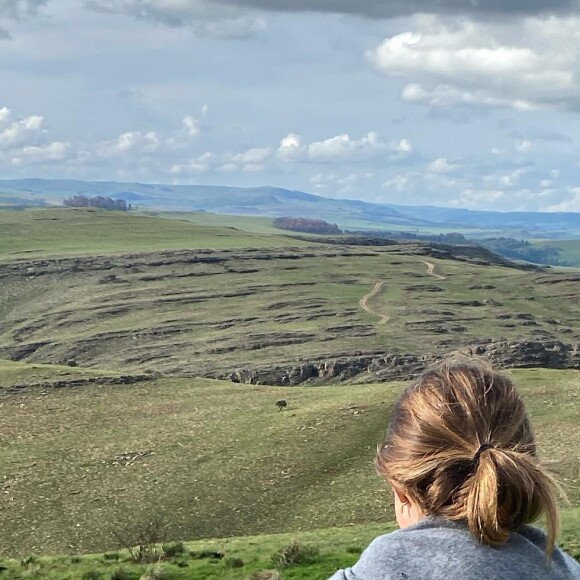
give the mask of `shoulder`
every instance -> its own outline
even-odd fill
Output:
[[[358,562],[351,568],[337,572],[330,580],[377,580],[421,577],[427,564],[433,572],[437,569],[439,564],[438,557],[442,554],[448,554],[452,547],[456,547],[460,535],[464,535],[459,526],[449,525],[442,527],[435,521],[430,519],[405,529],[395,531],[375,538],[362,554]]]
[[[365,549],[357,563],[351,568],[340,570],[333,575],[329,580],[383,580],[386,578],[407,578],[406,574],[397,574],[398,564],[400,557],[400,548],[399,537],[402,531],[397,531],[380,536],[374,539],[369,546]]]
[[[547,541],[546,533],[542,530],[533,526],[527,525],[521,528],[516,535],[525,541],[531,543],[543,553],[545,552]],[[574,578],[580,578],[580,564],[573,558],[564,552],[556,545],[552,558],[552,561],[555,566],[572,571],[574,575]]]

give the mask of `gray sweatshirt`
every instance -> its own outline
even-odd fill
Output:
[[[436,517],[428,517],[413,526],[376,538],[363,553],[354,567],[338,571],[330,580],[516,580],[580,580],[580,564],[556,547],[552,560],[548,562],[545,553],[546,536],[542,531],[528,525],[517,533],[513,533],[506,544],[498,548],[491,548],[476,542],[465,525]]]

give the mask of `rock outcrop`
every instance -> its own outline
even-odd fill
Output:
[[[356,377],[357,382],[367,382],[401,380],[408,380],[416,376],[429,366],[443,359],[446,355],[438,354],[420,356],[411,354],[382,356],[375,355],[349,357],[328,361],[303,363],[293,367],[279,367],[255,369],[238,369],[215,377],[237,383],[288,386],[295,386],[307,383],[321,383],[346,382]],[[580,369],[580,345],[574,345],[556,341],[547,341],[533,340],[517,342],[501,340],[491,340],[450,353],[465,356],[477,356],[487,358],[495,366],[501,368],[525,368],[536,367],[560,369]]]

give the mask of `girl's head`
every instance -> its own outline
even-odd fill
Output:
[[[395,406],[385,442],[379,449],[376,462],[379,471],[395,489],[398,504],[407,500],[423,515],[439,515],[451,520],[466,521],[473,535],[486,545],[497,546],[506,541],[511,531],[535,520],[542,514],[546,515],[548,535],[548,552],[552,551],[559,525],[557,501],[558,486],[539,464],[534,435],[525,407],[510,378],[492,370],[487,364],[470,362],[445,363],[426,372],[407,388]]]

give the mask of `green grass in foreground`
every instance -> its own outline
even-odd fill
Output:
[[[79,255],[96,253],[137,252],[161,250],[201,248],[229,248],[295,246],[307,244],[281,235],[275,236],[239,231],[229,227],[196,223],[186,220],[170,220],[130,213],[90,209],[31,209],[20,211],[0,211],[0,256],[17,258],[28,257]]]
[[[386,523],[319,530],[315,531],[186,542],[184,554],[173,557],[164,557],[156,564],[134,563],[126,550],[84,556],[28,557],[21,560],[0,559],[0,564],[5,566],[10,579],[75,580],[79,578],[110,580],[137,580],[144,574],[156,574],[166,580],[186,580],[242,580],[250,578],[258,571],[277,571],[281,580],[326,580],[335,570],[353,565],[365,547],[376,537],[396,529],[395,523]],[[580,509],[568,509],[563,511],[563,527],[559,545],[575,558],[580,559],[580,544],[578,530],[580,526]],[[313,552],[306,562],[282,567],[276,561],[276,556],[280,551],[297,542],[304,551]]]
[[[120,529],[132,534],[155,515],[169,523],[169,539],[197,539],[305,531],[336,527],[381,525],[392,520],[392,493],[372,469],[376,444],[382,439],[393,403],[402,388],[402,383],[284,388],[236,384],[202,379],[166,378],[129,385],[93,385],[77,388],[7,390],[15,382],[35,382],[48,379],[49,366],[2,363],[0,367],[0,401],[3,422],[0,431],[0,463],[3,467],[1,503],[3,537],[0,554],[22,557],[31,554],[93,553],[120,548],[116,534]],[[573,508],[579,508],[580,426],[577,421],[580,380],[579,371],[529,370],[514,372],[536,427],[541,457],[563,483]],[[570,528],[569,542],[580,542],[580,526]],[[288,409],[279,413],[274,404],[279,397],[288,400]],[[55,366],[55,378],[77,370]],[[26,379],[27,368],[37,379]]]

